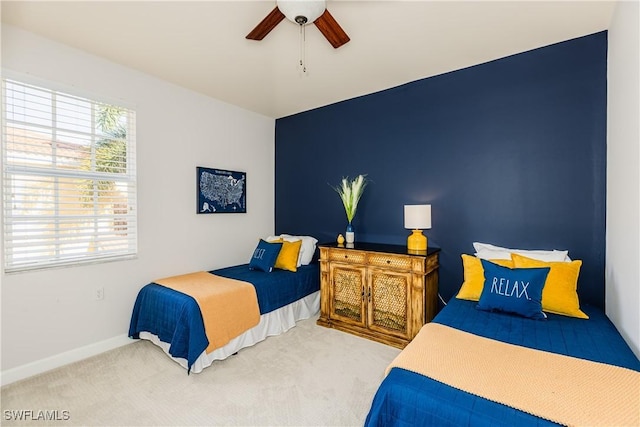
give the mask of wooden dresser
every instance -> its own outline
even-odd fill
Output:
[[[423,325],[434,318],[437,308],[438,280],[438,248],[429,248],[424,254],[408,254],[406,246],[369,243],[356,243],[352,249],[334,244],[319,244],[320,257],[321,307],[317,324],[337,329],[400,348],[405,347],[415,336]]]

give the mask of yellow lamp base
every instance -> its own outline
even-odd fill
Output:
[[[422,230],[415,229],[412,230],[412,234],[408,237],[407,242],[407,249],[410,251],[427,251],[427,237],[423,235]]]

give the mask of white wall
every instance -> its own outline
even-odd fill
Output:
[[[274,120],[215,100],[10,26],[2,25],[2,67],[57,82],[86,94],[93,94],[133,105],[137,112],[137,144],[139,255],[135,260],[1,276],[2,370],[4,383],[125,342],[132,308],[137,292],[142,286],[156,278],[248,262],[259,237],[272,234],[274,230]],[[247,172],[247,214],[196,215],[196,165]],[[93,297],[98,287],[104,287],[104,300],[98,301]]]
[[[607,179],[606,294],[606,312],[637,356],[640,357],[640,154],[639,98],[640,94],[640,64],[639,3],[635,1],[624,1],[617,4],[608,35],[608,114]]]

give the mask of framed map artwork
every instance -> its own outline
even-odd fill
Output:
[[[197,214],[218,213],[246,213],[246,172],[231,171],[201,167],[197,167]]]

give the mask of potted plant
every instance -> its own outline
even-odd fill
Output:
[[[332,187],[339,195],[343,203],[348,222],[345,239],[347,244],[353,244],[355,239],[354,236],[354,231],[352,223],[354,217],[356,213],[357,207],[360,199],[368,182],[366,175],[361,174],[352,180],[347,177],[343,177],[340,185]]]

